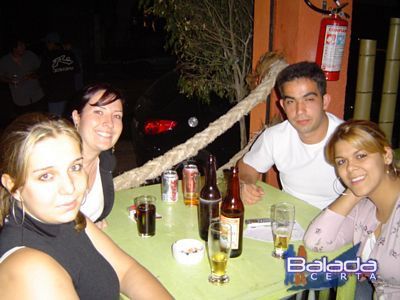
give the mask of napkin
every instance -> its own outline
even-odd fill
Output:
[[[271,227],[269,224],[268,225],[260,226],[255,227],[249,226],[244,230],[244,237],[256,240],[267,242],[273,242]],[[294,225],[291,238],[291,241],[300,241],[303,239],[304,233],[305,233],[303,228],[296,222]]]

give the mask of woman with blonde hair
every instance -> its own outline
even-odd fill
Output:
[[[0,280],[1,298],[8,299],[119,299],[119,292],[136,299],[171,299],[170,295],[158,281],[140,264],[124,252],[105,234],[79,211],[87,189],[87,176],[83,169],[81,139],[74,127],[67,121],[41,114],[28,114],[15,119],[4,131],[0,145],[0,170],[1,178],[0,199]]]
[[[351,120],[340,125],[335,131],[326,147],[326,158],[335,168],[340,179],[347,188],[345,192],[316,218],[309,227],[304,238],[305,245],[312,250],[321,252],[335,250],[348,243],[360,244],[358,255],[365,261],[372,259],[376,260],[378,265],[376,280],[370,278],[374,286],[378,299],[400,299],[400,293],[400,172],[394,161],[393,151],[385,135],[377,124],[369,121],[357,120]]]

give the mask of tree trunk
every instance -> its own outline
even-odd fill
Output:
[[[247,144],[247,132],[246,127],[245,118],[244,116],[240,119],[239,123],[240,127],[240,133],[241,147],[239,148],[243,149]]]

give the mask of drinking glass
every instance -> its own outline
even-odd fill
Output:
[[[209,228],[207,245],[208,253],[211,269],[211,273],[208,278],[209,282],[217,285],[221,285],[229,282],[229,277],[226,273],[227,263],[230,256],[231,246],[231,225],[222,223],[219,221],[215,221],[210,224]]]
[[[135,198],[134,202],[136,207],[136,219],[138,232],[139,236],[144,237],[149,237],[155,235],[156,227],[156,197],[149,195],[142,195]]]
[[[16,74],[14,74],[11,76],[11,80],[14,87],[18,87],[17,86],[19,82],[19,76]]]
[[[288,248],[293,228],[295,221],[295,208],[293,204],[285,202],[281,202],[271,206],[271,227],[273,236],[274,246],[273,256],[279,258],[283,258],[285,252]]]

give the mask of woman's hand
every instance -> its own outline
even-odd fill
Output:
[[[106,219],[104,219],[102,220],[95,223],[95,224],[98,228],[102,230],[108,226],[108,221],[107,223]]]
[[[352,191],[348,188],[342,194],[339,198],[337,198],[334,202],[330,204],[329,208],[333,211],[342,215],[345,216],[352,210],[357,203],[361,201],[364,197],[359,197],[354,195]]]

